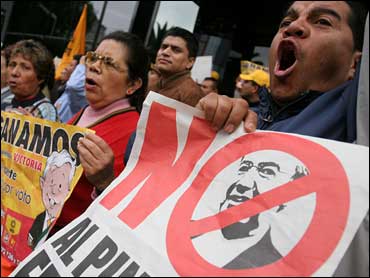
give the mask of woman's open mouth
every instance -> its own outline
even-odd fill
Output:
[[[91,78],[86,78],[85,85],[85,87],[87,91],[91,90],[97,86],[97,83]]]
[[[296,47],[294,43],[290,41],[282,41],[279,46],[278,49],[278,58],[275,65],[274,71],[274,75],[279,78],[283,78],[288,76],[294,69],[295,66],[297,62],[297,52]]]
[[[8,84],[10,87],[16,87],[17,86],[17,82],[13,81],[9,81]]]

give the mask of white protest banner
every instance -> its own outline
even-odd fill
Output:
[[[194,64],[191,70],[191,76],[194,81],[199,84],[202,83],[203,80],[208,77],[211,77],[212,65],[212,56],[197,56]]]
[[[273,132],[258,132],[246,134],[240,126],[231,136],[222,131],[216,133],[203,118],[200,111],[154,93],[149,93],[139,122],[133,151],[127,166],[121,174],[88,209],[85,213],[51,238],[22,262],[12,275],[17,276],[247,276],[329,276],[333,274],[369,208],[368,179],[369,152],[367,147],[303,136]]]

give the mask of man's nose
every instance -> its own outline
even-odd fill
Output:
[[[307,24],[303,18],[300,18],[293,21],[287,26],[283,32],[283,37],[285,38],[293,36],[295,37],[304,38],[308,37],[310,30],[309,32],[309,28]]]
[[[256,175],[258,175],[258,172],[256,168],[255,167],[251,167],[247,172],[246,171],[240,179],[236,187],[237,192],[241,193],[239,194],[243,194],[247,191],[249,191],[253,189],[255,185],[256,181]]]
[[[51,192],[54,196],[57,192],[58,186],[55,184],[54,184],[50,186],[51,190]]]
[[[169,47],[167,47],[163,49],[162,50],[161,54],[167,56],[171,55],[170,54],[171,48]]]

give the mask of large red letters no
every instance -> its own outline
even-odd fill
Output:
[[[214,139],[216,134],[205,120],[194,117],[190,126],[186,143],[181,154],[175,162],[178,145],[178,140],[176,122],[176,110],[155,102],[153,102],[151,106],[148,118],[144,140],[137,164],[130,174],[125,178],[106,196],[101,200],[101,204],[106,208],[110,210],[115,206],[144,180],[148,178],[145,183],[131,202],[119,215],[120,219],[133,229],[141,223],[169,196],[185,181],[193,170],[196,163],[204,153]],[[163,146],[165,146],[166,153],[163,152]]]

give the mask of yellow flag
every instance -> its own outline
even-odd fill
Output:
[[[80,18],[77,26],[74,32],[72,39],[70,40],[64,53],[61,61],[56,71],[55,75],[55,79],[60,79],[61,72],[62,72],[64,68],[70,64],[73,59],[73,56],[77,54],[82,54],[82,56],[85,52],[85,47],[86,27],[87,9],[87,5],[85,4]]]

